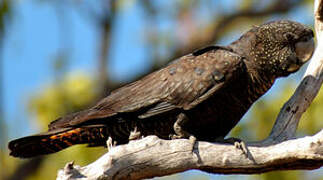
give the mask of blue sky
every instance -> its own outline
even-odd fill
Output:
[[[26,111],[26,104],[28,100],[28,96],[34,92],[40,90],[43,84],[49,81],[53,78],[53,62],[49,60],[54,58],[55,54],[61,49],[59,40],[58,23],[53,8],[45,3],[33,3],[33,1],[22,1],[16,4],[14,11],[18,12],[13,16],[13,21],[5,37],[4,54],[4,81],[5,87],[4,91],[5,119],[9,124],[9,137],[16,136],[20,136],[33,131],[29,125],[29,117]],[[92,66],[89,59],[93,58],[92,50],[84,51],[87,48],[95,48],[85,44],[94,44],[94,33],[91,27],[77,20],[80,18],[75,18],[75,26],[78,26],[79,32],[78,36],[83,35],[83,38],[74,38],[88,43],[82,43],[78,42],[78,48],[73,49],[73,58],[78,60],[72,63],[74,68],[88,69]],[[12,128],[13,124],[20,124],[23,129],[18,131]]]

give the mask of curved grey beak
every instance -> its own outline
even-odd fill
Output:
[[[297,43],[296,42],[295,48],[296,54],[298,58],[302,63],[303,64],[307,62],[311,57],[314,51],[315,47],[314,43],[314,39],[312,38],[306,41],[301,41]]]

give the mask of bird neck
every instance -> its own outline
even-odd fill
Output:
[[[254,66],[252,68],[257,68],[257,70],[269,75],[275,75],[280,72],[277,68],[281,59],[282,58],[286,58],[285,56],[289,54],[288,49],[285,49],[285,51],[281,52],[284,46],[280,43],[275,43],[273,46],[271,41],[258,37],[254,31],[249,31],[242,36],[237,40],[231,43],[228,47],[234,52],[238,54],[242,57],[244,57],[246,62],[250,62],[249,64]],[[278,54],[282,52],[284,54]]]
[[[243,59],[248,71],[250,84],[256,85],[253,92],[256,96],[264,94],[272,85],[277,77],[275,72],[276,68],[274,68],[275,64],[271,63],[270,58],[272,57],[266,57],[269,55],[262,55],[268,53],[264,53],[265,49],[260,48],[257,50],[261,52],[255,52],[254,47],[258,42],[254,34],[249,32],[244,35],[238,40],[232,43],[228,46],[233,52],[239,54]],[[268,63],[261,60],[267,58]]]
[[[258,98],[264,94],[270,89],[274,82],[276,78],[273,74],[268,72],[259,70],[257,65],[249,61],[244,61],[246,65],[248,73],[249,79],[248,88],[250,92],[249,93],[252,98],[253,101],[257,100]]]

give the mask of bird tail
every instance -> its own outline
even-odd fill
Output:
[[[89,144],[89,146],[97,146],[104,145],[107,138],[107,131],[106,126],[102,125],[88,125],[90,126],[85,126],[73,128],[65,128],[56,130],[52,130],[45,133],[29,136],[14,140],[8,143],[8,148],[11,150],[10,155],[15,157],[26,158],[53,153],[60,151],[66,148],[76,144]]]

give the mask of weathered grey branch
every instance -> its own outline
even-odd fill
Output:
[[[248,147],[249,152],[248,158],[242,154],[242,151],[231,145],[216,144],[205,142],[198,142],[195,147],[192,154],[190,140],[182,139],[169,141],[160,139],[155,136],[149,136],[141,140],[133,141],[126,145],[118,146],[114,148],[109,152],[93,163],[84,167],[74,166],[70,163],[63,169],[59,171],[57,179],[79,179],[83,178],[98,179],[139,179],[167,175],[191,169],[198,169],[212,173],[231,174],[242,173],[246,174],[259,173],[275,170],[300,169],[315,169],[321,167],[323,163],[323,130],[314,136],[291,140],[286,141],[276,145],[259,147],[251,146]]]
[[[323,79],[323,9],[323,0],[315,0],[315,26],[318,45],[302,81],[293,96],[286,102],[278,116],[275,124],[269,137],[263,141],[255,143],[250,143],[248,147],[248,156],[244,156],[241,151],[231,145],[217,144],[205,142],[197,142],[192,153],[191,148],[191,144],[189,140],[184,139],[168,141],[159,139],[155,136],[151,136],[116,147],[93,163],[84,167],[75,166],[71,163],[67,164],[65,168],[59,171],[57,179],[79,179],[83,178],[96,179],[139,179],[167,175],[191,169],[200,169],[200,170],[214,173],[231,174],[239,173],[248,174],[266,172],[276,170],[299,169],[315,169],[323,166],[323,130],[313,136],[296,139],[292,139],[297,128],[300,117],[306,110],[317,94],[321,86]]]

